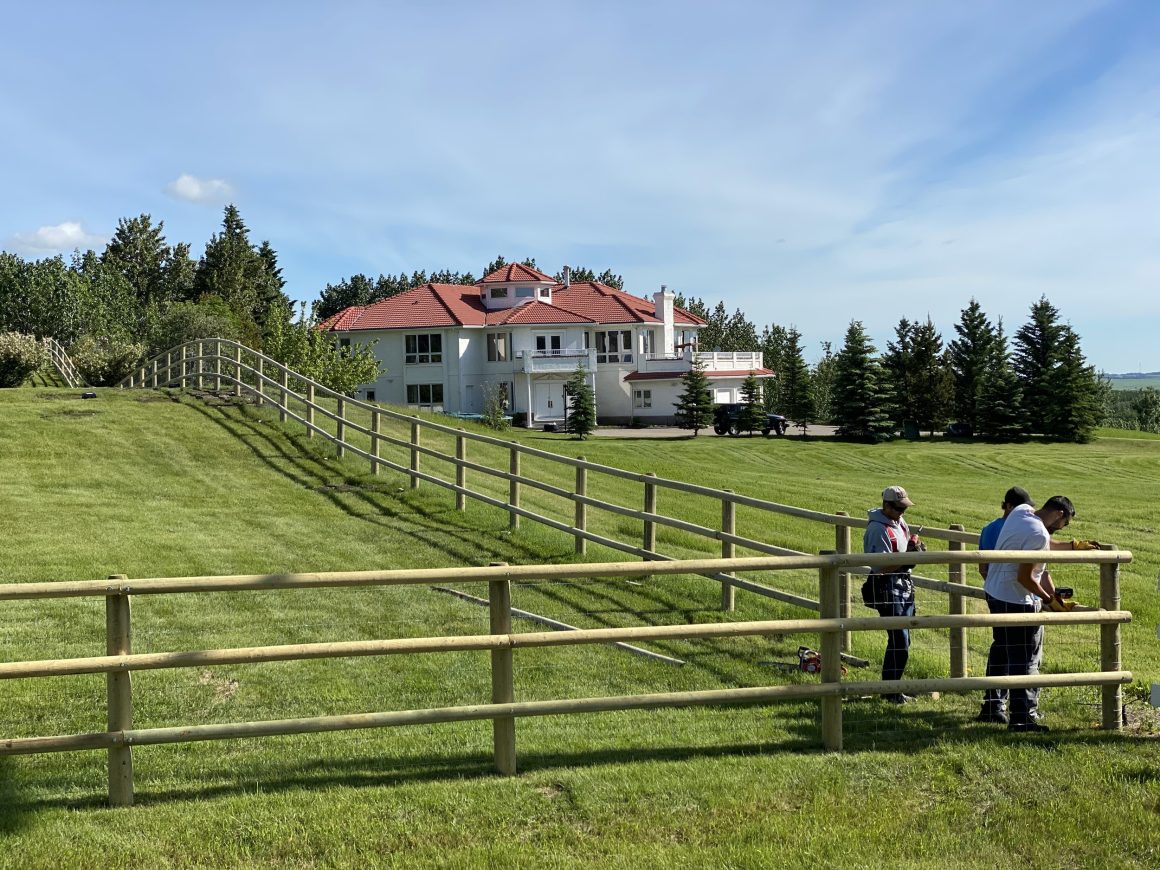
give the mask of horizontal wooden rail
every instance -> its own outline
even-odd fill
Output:
[[[704,706],[761,704],[773,701],[810,700],[832,696],[847,697],[898,691],[917,694],[928,692],[974,692],[994,688],[1006,689],[1063,687],[1080,685],[1117,686],[1130,683],[1134,676],[1128,671],[1019,676],[800,684],[541,701],[519,702],[248,722],[102,732],[74,735],[0,740],[0,756],[233,739],[496,719],[500,717],[526,717]]]
[[[1132,620],[1131,612],[1091,610],[1080,612],[1044,612],[1036,614],[982,614],[778,620],[571,630],[567,632],[532,632],[503,635],[477,635],[298,644],[180,652],[136,654],[0,663],[0,679],[9,679],[167,669],[216,665],[425,653],[458,652],[600,644],[629,641],[695,639],[850,631],[912,630],[969,627],[1126,624]]]

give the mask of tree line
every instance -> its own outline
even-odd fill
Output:
[[[211,236],[200,259],[193,259],[189,243],[168,244],[162,220],[155,223],[149,213],[121,220],[102,253],[75,251],[68,260],[61,256],[29,261],[9,252],[0,252],[0,332],[56,339],[66,347],[89,384],[110,385],[119,382],[145,359],[188,340],[213,337],[233,339],[262,350],[311,377],[321,373],[327,386],[345,391],[377,377],[378,367],[370,351],[339,353],[312,328],[316,322],[303,311],[295,320],[293,304],[287,295],[277,254],[268,241],[254,244],[238,209],[232,204],[225,207],[221,229]]]
[[[1009,341],[1001,318],[992,321],[974,298],[962,312],[948,343],[930,319],[918,322],[902,317],[882,353],[874,346],[860,321],[850,321],[842,347],[835,353],[829,343],[823,343],[823,355],[811,369],[804,360],[801,334],[794,328],[770,324],[759,332],[739,309],[730,315],[722,302],[710,309],[702,299],[679,296],[677,304],[708,322],[698,335],[701,350],[763,351],[766,366],[777,372],[777,378],[765,381],[764,409],[779,412],[804,429],[813,422],[834,424],[842,436],[869,441],[883,440],[899,433],[934,432],[953,422],[953,433],[995,440],[1013,440],[1033,434],[1070,441],[1086,441],[1107,418],[1111,399],[1110,384],[1084,359],[1079,336],[1045,296],[1032,305],[1027,320]],[[693,399],[683,397],[678,416],[689,417]],[[1141,414],[1152,414],[1151,396],[1140,401]]]

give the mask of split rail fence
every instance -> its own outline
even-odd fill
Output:
[[[835,553],[851,553],[851,529],[864,529],[868,521],[841,512],[829,513],[796,507],[719,489],[627,470],[562,455],[395,411],[333,391],[241,343],[224,339],[204,339],[185,343],[147,362],[120,385],[129,388],[176,387],[232,391],[235,396],[251,395],[258,405],[276,409],[281,422],[293,421],[304,426],[307,434],[333,443],[337,457],[355,456],[367,461],[374,475],[385,468],[407,476],[411,490],[426,482],[455,492],[457,510],[465,510],[468,497],[507,512],[512,530],[526,519],[574,537],[576,554],[585,554],[590,542],[649,561],[664,561],[675,558],[657,550],[657,529],[666,527],[719,542],[721,558],[733,558],[741,550],[770,555],[804,555],[798,551],[737,534],[737,512],[740,507],[831,526]],[[738,577],[718,568],[703,575],[721,584],[721,609],[734,611],[736,588],[817,612],[822,604],[817,600]],[[657,512],[658,493],[662,491],[709,498],[720,503],[720,529]],[[947,595],[950,614],[966,614],[965,599],[985,599],[982,588],[968,586],[961,561],[950,561],[947,581],[915,575],[916,586]],[[601,475],[642,486],[641,510],[590,495],[590,475]],[[639,544],[599,534],[589,528],[589,509],[640,521],[642,532]],[[574,503],[572,523],[534,512],[521,503],[525,486]],[[574,488],[566,488],[520,473],[524,457],[574,468]],[[948,529],[924,527],[924,538],[946,541],[952,554],[979,540],[957,523]],[[969,669],[963,630],[953,627],[948,631],[952,676],[964,677]],[[468,443],[494,446],[508,452],[507,468],[492,467],[468,458]],[[861,561],[840,573],[840,616],[851,616],[851,575],[868,572]],[[508,482],[507,500],[470,488],[469,472]],[[455,455],[424,445],[424,432],[438,432],[455,438]],[[443,463],[454,470],[454,481],[424,470],[425,459]],[[383,431],[383,422],[389,420],[409,426],[408,439]],[[401,448],[408,456],[406,464],[382,456],[383,445]],[[352,432],[362,437],[369,450],[350,441]],[[851,638],[847,633],[842,639],[844,652],[850,650]],[[333,433],[321,424],[323,419],[331,421]]]
[[[1021,551],[951,554],[945,551],[912,554],[917,564],[941,564],[954,557],[973,565],[986,560],[1098,564],[1100,572],[1100,609],[1086,608],[1064,613],[1014,614],[956,614],[909,617],[844,617],[841,605],[841,574],[858,564],[883,565],[894,555],[834,554],[667,561],[659,564],[628,562],[273,575],[131,579],[119,574],[103,581],[10,584],[0,586],[0,601],[105,597],[106,649],[104,656],[0,663],[0,680],[106,673],[107,731],[0,740],[0,756],[102,749],[108,752],[108,792],[111,805],[132,805],[134,798],[133,749],[140,746],[491,719],[495,767],[505,775],[517,773],[515,720],[525,717],[694,706],[756,704],[817,699],[820,705],[822,747],[840,752],[843,744],[843,700],[845,696],[895,692],[971,692],[994,688],[1101,686],[1103,729],[1121,729],[1122,687],[1133,675],[1121,667],[1121,625],[1131,620],[1131,612],[1120,610],[1119,565],[1132,559],[1128,551],[1026,553]],[[473,705],[263,721],[134,728],[132,674],[147,670],[331,658],[439,653],[457,651],[490,652],[491,701]],[[138,654],[132,653],[131,599],[141,595],[486,582],[489,590],[490,634],[333,642]],[[636,641],[802,634],[821,635],[822,667],[819,683],[764,686],[522,702],[516,701],[515,649]],[[816,570],[821,613],[818,618],[592,629],[561,632],[512,633],[511,582],[548,582],[569,579],[784,570]],[[963,677],[848,682],[843,679],[839,651],[846,632],[978,628],[1027,625],[1100,626],[1100,671],[1000,677]]]
[[[62,345],[55,338],[45,337],[43,342],[51,363],[69,388],[77,388],[86,386],[86,383]]]

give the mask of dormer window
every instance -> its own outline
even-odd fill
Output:
[[[490,298],[495,299],[504,299],[508,298],[509,291],[507,287],[494,287],[490,289]]]
[[[515,296],[518,298],[530,298],[535,296],[535,288],[527,287],[517,287],[515,291]]]
[[[540,298],[550,298],[550,289],[546,288],[541,288],[539,291]]]

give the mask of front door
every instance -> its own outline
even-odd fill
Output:
[[[563,391],[564,383],[559,381],[536,381],[533,385],[533,411],[536,419],[564,418],[564,395]]]

